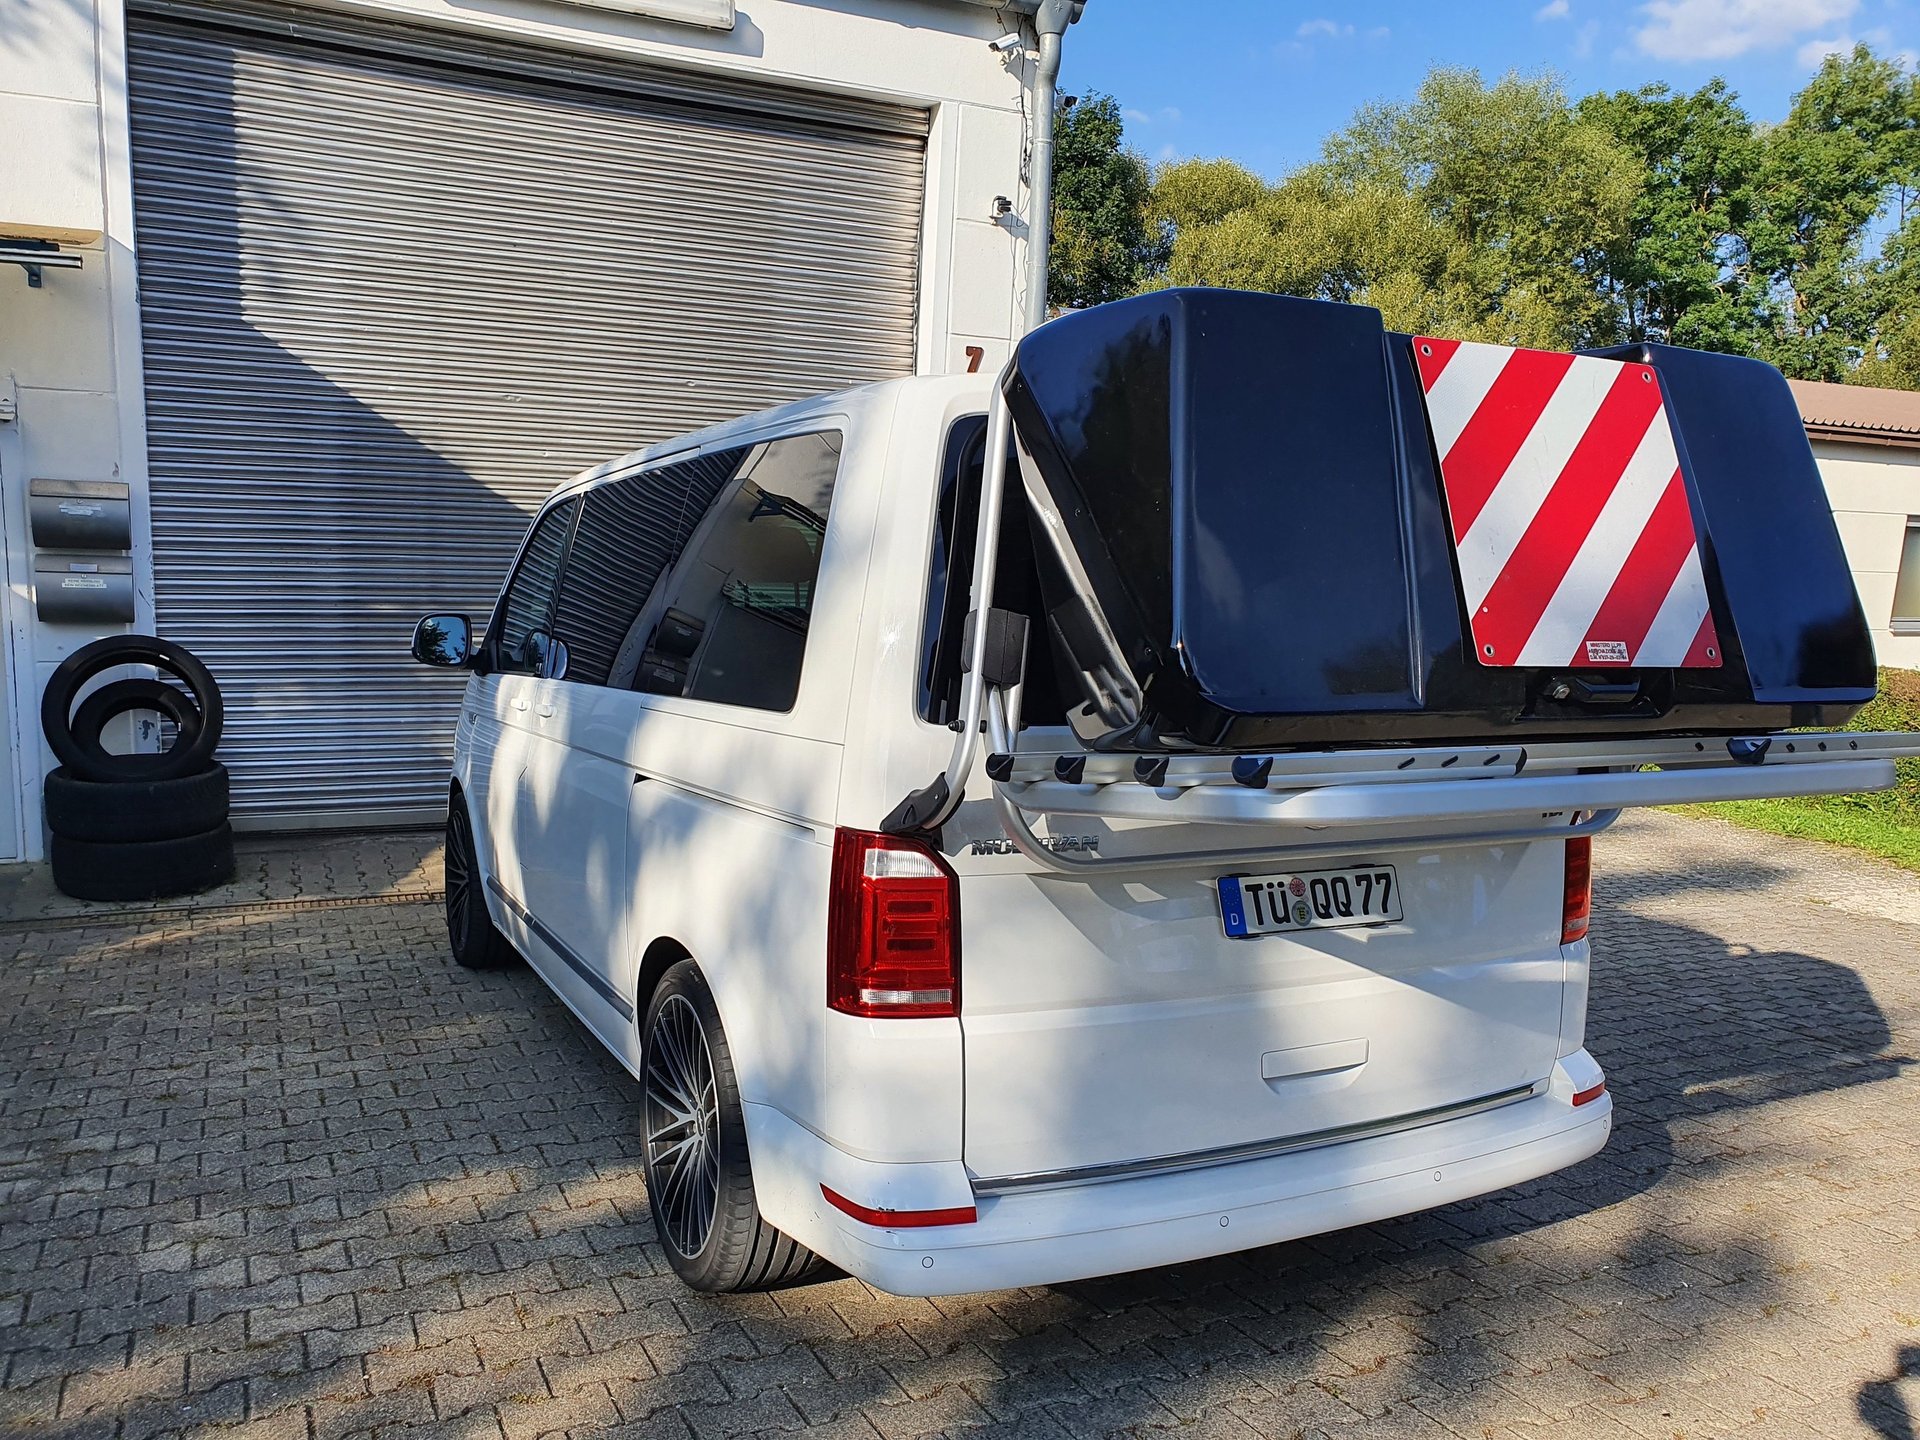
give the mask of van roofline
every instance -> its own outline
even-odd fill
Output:
[[[673,455],[711,447],[737,434],[756,432],[820,415],[833,414],[857,408],[909,387],[920,391],[938,386],[963,390],[974,384],[981,390],[983,405],[991,377],[972,375],[912,376],[867,384],[801,399],[724,421],[650,445],[620,463],[648,464]]]
[[[816,417],[831,417],[866,408],[874,402],[906,389],[921,391],[943,389],[961,394],[977,389],[983,409],[986,405],[993,377],[976,374],[904,377],[857,386],[806,398],[736,417],[600,461],[560,481],[542,502],[543,507],[609,477],[678,456],[688,455],[723,444],[736,437],[757,436],[768,430],[782,428]]]

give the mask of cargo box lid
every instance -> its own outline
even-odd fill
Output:
[[[1872,644],[1792,397],[1778,373],[1756,362],[1655,347],[1576,357],[1391,334],[1373,309],[1230,291],[1173,290],[1067,315],[1020,344],[1005,385],[1033,517],[1049,642],[1087,696],[1075,725],[1096,747],[1249,749],[1505,736],[1749,730],[1841,722],[1874,692]]]

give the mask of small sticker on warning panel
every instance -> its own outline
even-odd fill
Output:
[[[1609,641],[1589,640],[1585,642],[1586,660],[1590,663],[1612,663],[1623,664],[1628,663],[1630,658],[1627,645],[1624,641]]]

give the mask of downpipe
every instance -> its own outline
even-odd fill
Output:
[[[1034,88],[1035,132],[1029,164],[1028,280],[1023,333],[1042,326],[1048,318],[1048,288],[1058,80],[1062,61],[1063,36],[1068,26],[1078,19],[1084,5],[1083,0],[1042,0],[1033,18],[1038,38],[1037,69]]]

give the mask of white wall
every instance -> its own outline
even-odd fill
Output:
[[[1874,638],[1881,664],[1920,670],[1920,636],[1895,636],[1890,625],[1894,589],[1909,516],[1920,516],[1920,449],[1818,440],[1813,447]]]
[[[84,269],[46,272],[43,288],[29,290],[23,270],[0,264],[0,510],[6,585],[0,596],[0,627],[8,634],[5,732],[14,775],[0,774],[0,806],[18,806],[26,859],[41,854],[40,777],[52,762],[39,740],[36,701],[47,672],[96,632],[40,625],[33,616],[25,495],[29,478],[125,480],[133,489],[138,627],[152,627],[152,589],[131,182],[128,169],[123,0],[0,0],[0,237],[54,239],[82,254]],[[995,196],[1007,196],[1025,214],[1023,93],[1032,81],[1030,57],[1005,61],[986,44],[1007,26],[990,8],[941,0],[741,0],[732,32],[703,30],[549,0],[310,0],[317,7],[394,17],[476,33],[515,36],[581,49],[922,105],[932,110],[916,366],[924,373],[941,373],[1002,363],[1023,307],[1024,241],[991,220]],[[5,420],[5,400],[17,394],[17,420]]]

